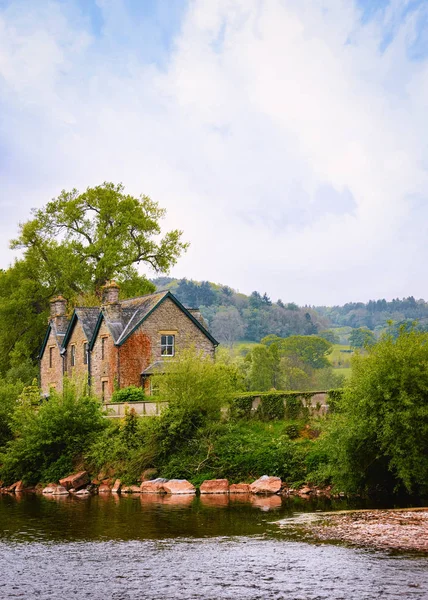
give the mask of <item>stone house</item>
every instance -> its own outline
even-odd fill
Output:
[[[119,301],[119,286],[114,282],[110,282],[103,287],[103,301],[101,307],[76,307],[68,320],[66,300],[60,296],[51,300],[51,315],[40,354],[40,383],[43,394],[48,395],[51,388],[61,390],[64,376],[88,380],[94,393],[105,401],[110,399],[114,390],[132,385],[145,387],[146,393],[151,394],[150,378],[154,373],[161,372],[166,360],[172,360],[178,350],[191,346],[212,357],[218,343],[209,332],[199,310],[184,307],[170,291],[164,291],[126,300]]]

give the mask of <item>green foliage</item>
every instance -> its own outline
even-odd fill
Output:
[[[328,357],[332,350],[332,344],[323,338],[316,336],[291,336],[279,342],[280,353],[285,356],[298,358],[304,363],[313,368],[317,369],[329,366]]]
[[[278,420],[283,419],[285,415],[284,396],[274,393],[269,393],[261,397],[261,401],[259,406],[257,409],[257,415],[260,419],[265,421]]]
[[[137,264],[144,263],[159,272],[168,270],[187,247],[181,240],[182,231],[176,230],[168,232],[160,239],[160,222],[166,212],[145,195],[138,198],[125,194],[122,184],[105,183],[80,193],[76,190],[64,191],[43,208],[33,211],[33,219],[21,224],[18,238],[11,243],[12,248],[23,250],[23,256],[8,269],[0,272],[0,372],[4,374],[11,365],[11,360],[36,359],[45,330],[50,298],[61,293],[73,303],[86,304],[85,298],[99,296],[102,285],[109,279],[116,278],[121,284],[121,294],[128,297],[154,291],[154,285],[138,273]]]
[[[332,344],[338,344],[340,343],[340,339],[339,335],[332,330],[321,330],[323,331],[319,331],[318,336],[326,340]]]
[[[111,400],[112,403],[128,403],[144,401],[148,399],[146,396],[143,388],[134,386],[129,386],[114,391]]]
[[[280,364],[280,355],[276,343],[269,346],[257,345],[252,349],[246,360],[251,364],[249,376],[250,388],[254,390],[266,391],[273,388],[275,389],[283,387],[283,379]]]
[[[12,423],[14,438],[8,442],[1,457],[1,465],[0,478],[9,483],[21,479],[27,483],[54,480],[66,475],[73,469],[73,462],[89,445],[105,425],[99,402],[93,398],[78,392],[75,386],[67,381],[62,394],[52,393],[49,400],[36,409],[27,401],[22,401],[14,413]]]
[[[349,337],[349,343],[352,348],[364,348],[371,345],[375,344],[375,338],[373,332],[368,329],[358,328],[359,329],[354,329],[351,333]]]
[[[303,399],[310,399],[314,392],[297,392],[279,391],[277,392],[259,392],[240,394],[234,395],[230,402],[230,419],[238,421],[252,418],[264,421],[281,420],[285,418],[291,420],[302,419],[306,422],[309,417],[309,410],[304,406]],[[255,400],[260,401],[256,409],[252,411],[252,405]]]
[[[380,342],[369,348],[367,356],[357,355],[353,362],[353,372],[348,386],[344,389],[342,397],[333,394],[335,411],[331,418],[328,430],[320,447],[329,456],[321,471],[325,477],[331,477],[335,483],[343,489],[354,491],[382,489],[392,492],[394,488],[422,494],[428,492],[428,456],[426,451],[428,440],[428,334],[403,330],[396,340],[391,335],[385,335]]]
[[[23,385],[20,381],[16,382],[12,382],[5,380],[0,380],[0,449],[13,437],[13,414],[18,405],[18,399],[23,389]]]

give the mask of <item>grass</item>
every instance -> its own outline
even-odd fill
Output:
[[[346,370],[350,370],[351,360],[352,355],[353,357],[353,352],[347,352],[351,349],[349,345],[339,344],[334,344],[332,353],[328,356],[331,363],[334,368],[340,369],[341,373]]]

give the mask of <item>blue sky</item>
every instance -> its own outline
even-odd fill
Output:
[[[0,207],[0,266],[6,267],[15,256],[7,247],[19,221],[29,218],[31,207],[41,206],[64,189],[82,189],[106,180],[122,181],[131,194],[148,194],[168,210],[164,229],[180,227],[191,246],[171,274],[221,282],[248,293],[255,289],[301,304],[334,303],[411,295],[428,298],[426,227],[427,218],[428,0],[83,0],[0,0]]]

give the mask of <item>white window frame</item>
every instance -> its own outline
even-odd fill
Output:
[[[161,356],[174,356],[175,354],[175,335],[171,334],[161,334]],[[170,352],[167,350],[171,350]]]

